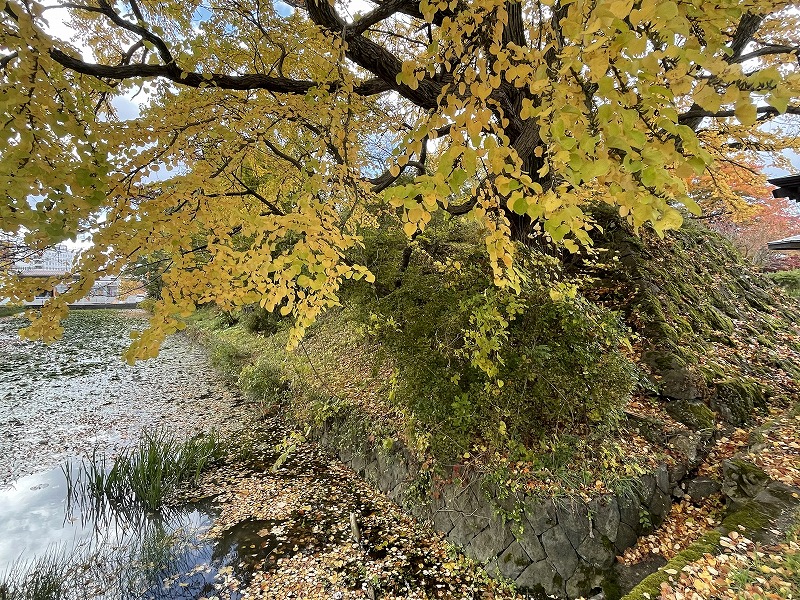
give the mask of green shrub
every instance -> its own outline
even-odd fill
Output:
[[[275,353],[263,352],[254,363],[244,366],[239,373],[238,382],[238,387],[252,398],[261,402],[275,401],[286,388],[280,356]]]
[[[17,306],[0,306],[0,318],[17,314],[22,313],[25,309],[25,307]]]
[[[281,321],[281,317],[274,312],[268,311],[257,304],[243,308],[238,318],[238,322],[248,331],[252,333],[262,333],[268,335],[274,334],[279,328]]]
[[[432,434],[433,453],[452,457],[465,451],[478,439],[495,446],[527,452],[560,431],[605,435],[617,422],[636,380],[635,368],[621,351],[628,333],[616,315],[587,301],[575,293],[574,287],[558,282],[555,261],[533,251],[519,262],[524,285],[520,295],[495,287],[485,253],[467,234],[449,225],[427,231],[414,242],[407,270],[376,263],[372,269],[383,276],[376,285],[383,293],[380,297],[351,296],[369,334],[390,353],[399,375],[389,394]],[[393,241],[389,235],[366,246],[367,255],[398,256],[379,248]],[[554,462],[569,462],[555,451]]]
[[[210,359],[212,364],[227,380],[235,382],[241,369],[248,363],[252,356],[252,350],[235,343],[229,339],[216,336],[209,339]]]

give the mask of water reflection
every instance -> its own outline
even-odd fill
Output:
[[[11,488],[0,492],[0,597],[4,597],[3,581],[15,576],[18,581],[26,569],[40,571],[54,569],[65,590],[64,598],[149,599],[153,600],[217,598],[235,600],[240,597],[234,589],[225,589],[224,576],[235,573],[244,578],[249,561],[240,561],[238,540],[233,535],[217,543],[207,538],[206,534],[215,516],[212,508],[205,503],[153,513],[131,510],[121,510],[91,499],[80,499],[70,492],[63,470],[59,468],[19,479]]]

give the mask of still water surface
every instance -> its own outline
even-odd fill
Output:
[[[69,495],[62,465],[90,454],[93,449],[109,453],[136,440],[143,428],[161,427],[188,434],[213,427],[225,430],[225,418],[243,407],[214,374],[200,348],[181,335],[169,339],[160,356],[130,368],[118,358],[129,341],[130,330],[144,327],[145,314],[137,311],[80,311],[69,315],[63,340],[49,346],[20,340],[15,331],[26,322],[18,317],[0,319],[0,593],[4,573],[44,569],[43,563],[65,564],[63,578],[70,580],[76,598],[237,598],[236,592],[225,587],[224,581],[238,566],[236,536],[217,542],[204,537],[215,516],[208,504],[191,505],[156,514],[121,510]]]

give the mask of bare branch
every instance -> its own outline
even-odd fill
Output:
[[[4,70],[9,63],[20,55],[17,51],[15,51],[7,55],[0,57],[0,69]]]
[[[726,110],[714,112],[699,108],[692,107],[689,111],[680,115],[678,119],[679,123],[705,118],[723,118],[735,116],[735,110]],[[782,113],[772,106],[756,107],[757,114],[772,117],[777,116]],[[788,106],[784,114],[789,114],[796,115],[800,114],[800,107],[792,106]]]
[[[281,216],[285,216],[285,213],[278,207],[258,192],[249,186],[240,178],[235,173],[231,173],[231,176],[245,189],[248,194],[253,196],[270,209],[273,213]]]
[[[800,52],[800,46],[770,45],[772,46],[766,46],[745,54],[743,54],[731,59],[730,63],[741,63],[746,61],[764,56],[780,54],[793,54],[798,55]]]
[[[276,155],[291,164],[300,171],[304,170],[303,169],[303,165],[296,159],[290,156],[281,150],[276,146],[266,139],[262,138],[261,141]]]

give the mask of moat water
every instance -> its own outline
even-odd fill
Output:
[[[220,542],[204,536],[215,516],[210,504],[197,503],[152,513],[136,510],[122,511],[69,493],[65,468],[96,451],[112,456],[114,452],[137,441],[143,430],[163,429],[185,436],[212,428],[225,432],[232,412],[243,410],[241,400],[227,389],[210,366],[203,349],[183,335],[170,337],[158,358],[128,366],[119,357],[130,340],[130,331],[145,327],[146,315],[140,311],[75,311],[67,318],[63,339],[50,345],[21,340],[16,331],[27,322],[23,317],[0,318],[0,597],[15,598],[13,586],[42,587],[49,573],[70,583],[63,587],[67,594],[41,597],[190,599],[237,598],[237,592],[226,587],[227,575],[238,566],[238,543],[234,537]]]

